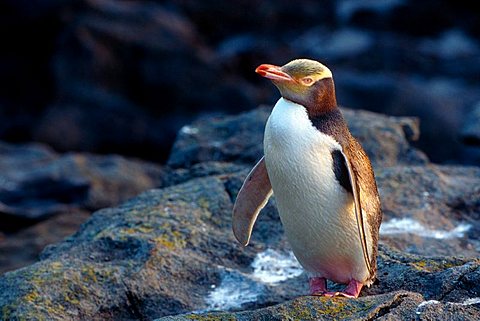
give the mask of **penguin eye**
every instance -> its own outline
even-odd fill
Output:
[[[313,83],[313,79],[312,78],[307,76],[308,77],[303,77],[301,80],[302,84],[308,86],[309,86]]]

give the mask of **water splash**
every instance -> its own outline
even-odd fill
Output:
[[[430,229],[426,227],[419,222],[410,218],[406,218],[398,219],[394,218],[387,222],[382,223],[380,229],[380,233],[383,235],[408,234],[409,233],[428,238],[443,239],[461,238],[472,227],[470,224],[462,223],[453,229],[448,231],[444,230],[438,230]]]

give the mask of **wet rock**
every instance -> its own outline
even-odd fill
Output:
[[[239,173],[197,178],[184,183],[161,189],[148,191],[118,207],[98,211],[76,234],[57,245],[48,247],[43,253],[39,262],[23,269],[7,273],[0,277],[0,302],[4,319],[26,318],[69,319],[74,320],[104,318],[131,320],[140,319],[153,319],[174,314],[215,309],[258,309],[296,298],[307,291],[306,277],[289,253],[276,212],[271,202],[260,216],[249,247],[241,248],[234,239],[230,227],[233,198],[247,172],[247,168]],[[411,255],[380,246],[378,283],[363,292],[364,299],[356,300],[329,300],[305,297],[262,310],[245,313],[245,320],[254,319],[263,313],[270,315],[284,314],[293,316],[315,311],[326,311],[338,316],[351,314],[361,320],[361,313],[379,317],[391,313],[392,317],[411,316],[423,300],[459,302],[478,296],[480,280],[479,263],[476,259]],[[276,260],[276,267],[269,260]],[[396,292],[401,290],[415,293]]]
[[[218,161],[231,161],[252,164],[263,155],[263,134],[266,121],[271,111],[271,107],[261,107],[252,111],[234,116],[218,117],[204,117],[182,128],[179,133],[168,162],[171,167],[187,167],[197,163],[211,160]],[[344,108],[344,113],[353,135],[358,138],[369,155],[374,165],[378,167],[387,166],[392,166],[396,164],[421,164],[427,162],[426,156],[421,152],[411,147],[408,141],[417,140],[419,133],[417,119],[405,117],[395,118],[364,111],[355,111]]]

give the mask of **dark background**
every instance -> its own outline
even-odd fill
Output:
[[[350,108],[360,108],[393,115],[414,115],[421,119],[422,136],[418,144],[434,162],[478,164],[478,123],[469,123],[480,100],[480,11],[473,1],[406,1],[396,0],[374,1],[247,1],[177,0],[165,1],[59,0],[2,0],[0,10],[0,139],[9,142],[43,141],[58,151],[88,151],[96,153],[117,153],[165,163],[178,129],[202,113],[236,113],[254,108],[260,104],[273,104],[279,96],[274,87],[253,72],[260,63],[283,64],[294,58],[305,57],[320,60],[333,70],[339,103]]]

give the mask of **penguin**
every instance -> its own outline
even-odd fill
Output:
[[[282,66],[263,64],[256,68],[256,73],[272,81],[281,94],[266,123],[264,137],[264,155],[247,176],[237,196],[233,209],[232,226],[235,237],[244,246],[248,245],[254,224],[260,211],[266,204],[271,195],[275,195],[276,204],[286,236],[296,258],[306,271],[309,277],[310,294],[319,296],[357,298],[364,286],[370,286],[376,278],[379,229],[382,219],[381,206],[374,174],[369,158],[360,144],[351,134],[336,101],[335,88],[332,73],[323,63],[307,59],[296,59]],[[343,291],[337,292],[328,291],[326,280],[347,285]]]

